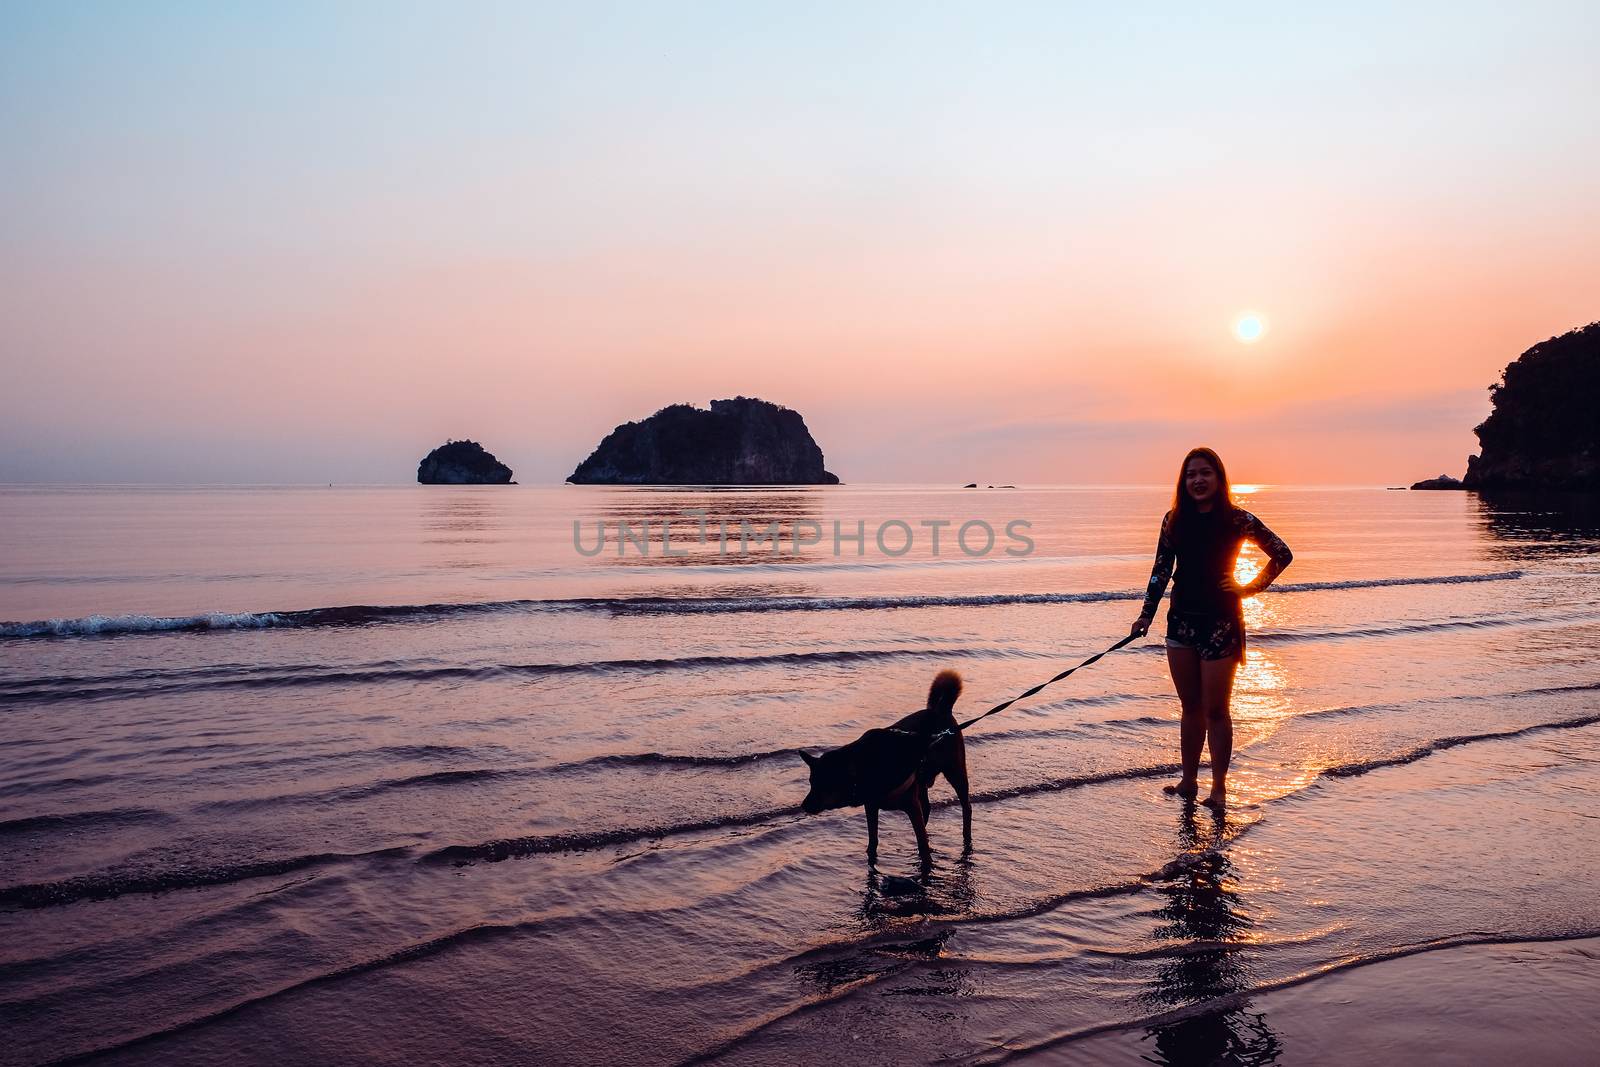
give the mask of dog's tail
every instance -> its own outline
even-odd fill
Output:
[[[956,671],[947,669],[937,674],[931,685],[928,698],[928,708],[936,713],[947,714],[952,713],[954,705],[962,690],[963,685],[961,677]]]

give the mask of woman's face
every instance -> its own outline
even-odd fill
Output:
[[[1184,479],[1187,490],[1192,498],[1200,504],[1212,499],[1216,492],[1218,483],[1216,471],[1210,461],[1202,457],[1193,457],[1186,464]]]

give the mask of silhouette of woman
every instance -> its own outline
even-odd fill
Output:
[[[1225,467],[1213,449],[1196,447],[1186,455],[1178,478],[1172,507],[1163,518],[1155,559],[1141,615],[1132,626],[1133,637],[1147,633],[1176,563],[1177,573],[1167,617],[1166,644],[1169,670],[1181,704],[1180,740],[1182,777],[1164,790],[1189,799],[1198,795],[1197,775],[1202,751],[1209,742],[1213,788],[1203,803],[1220,810],[1226,801],[1226,778],[1232,750],[1231,693],[1235,670],[1244,657],[1245,639],[1242,600],[1267,588],[1293,559],[1289,547],[1252,514],[1233,503]],[[1248,539],[1269,557],[1262,571],[1244,586],[1233,578],[1236,555]]]

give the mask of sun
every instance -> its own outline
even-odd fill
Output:
[[[1262,317],[1254,313],[1246,312],[1241,314],[1236,318],[1233,328],[1234,335],[1241,343],[1253,343],[1261,338],[1266,331],[1266,322]]]

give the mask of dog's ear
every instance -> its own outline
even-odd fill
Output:
[[[820,757],[811,754],[804,750],[797,750],[799,754],[809,767],[816,767],[820,761]]]

